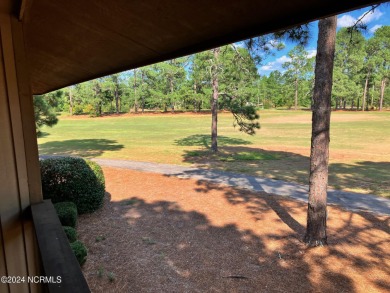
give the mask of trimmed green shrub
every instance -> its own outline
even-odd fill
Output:
[[[70,243],[72,243],[76,241],[77,239],[77,232],[73,227],[69,226],[63,226],[64,231]]]
[[[87,253],[88,253],[86,248],[84,244],[80,241],[78,241],[78,240],[70,244],[71,248],[73,251],[81,267],[81,265],[86,261]]]
[[[94,162],[80,158],[70,157],[60,157],[56,158],[40,160],[41,168],[43,195],[45,199],[51,199],[53,203],[67,201],[75,202],[79,214],[88,213],[95,211],[102,206],[105,192],[105,182],[103,173],[101,167]]]
[[[76,226],[77,218],[77,209],[76,205],[72,202],[60,202],[53,205],[56,211],[60,221],[63,226],[67,226],[74,227]]]

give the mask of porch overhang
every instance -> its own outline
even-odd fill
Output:
[[[110,1],[102,0],[68,0],[64,1],[38,0],[31,1],[25,0],[23,10],[20,15],[23,19],[27,54],[31,70],[31,84],[33,94],[40,94],[72,84],[114,73],[189,54],[229,43],[280,30],[327,16],[379,2],[370,0],[341,1],[305,0],[277,0],[273,1],[255,0],[225,1],[202,0],[192,1],[172,1],[150,0],[137,1],[121,0]]]

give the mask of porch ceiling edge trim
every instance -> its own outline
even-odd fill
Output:
[[[299,24],[310,22],[317,19],[359,8],[383,2],[385,1],[360,0],[354,1],[327,1],[325,6],[317,1],[307,1],[307,6],[303,9],[299,9],[300,13],[292,15],[292,17],[284,17],[287,13],[283,10],[270,21],[262,22],[261,19],[267,12],[259,12],[258,22],[246,24],[244,15],[236,16],[245,23],[243,27],[236,26],[227,30],[222,26],[218,27],[217,35],[210,39],[196,41],[192,44],[176,42],[174,47],[163,53],[158,53],[158,49],[145,58],[141,58],[124,63],[113,63],[110,69],[102,65],[94,72],[90,72],[85,65],[71,64],[77,68],[76,73],[77,77],[67,74],[64,78],[56,79],[56,74],[60,74],[60,72],[51,72],[47,74],[41,69],[34,68],[34,64],[39,64],[43,68],[42,63],[44,60],[35,60],[32,58],[31,66],[32,88],[33,94],[43,94],[53,90],[107,75],[148,65],[159,62],[195,53],[230,43],[244,40],[249,38],[274,32],[283,29],[292,27]],[[35,37],[29,34],[27,28],[27,53],[34,57],[34,52],[39,52],[40,48],[30,47],[28,40]],[[73,44],[64,42],[70,49]],[[42,84],[42,77],[46,77]],[[58,56],[59,61],[63,56]],[[52,73],[53,79],[49,78]],[[29,21],[25,24],[29,26]],[[38,44],[43,46],[46,44]]]

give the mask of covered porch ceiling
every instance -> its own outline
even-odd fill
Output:
[[[363,0],[346,1],[300,0],[276,0],[272,1],[258,0],[225,1],[201,0],[192,1],[178,0],[165,1],[159,0],[67,0],[63,1],[43,0],[21,1],[20,17],[23,21],[26,50],[31,72],[31,84],[33,94],[40,94],[66,86],[98,77],[189,54],[229,43],[272,32],[327,16],[369,5],[381,1]]]

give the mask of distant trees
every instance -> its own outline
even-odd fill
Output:
[[[282,69],[272,71],[267,75],[259,76],[258,71],[259,65],[269,54],[284,47],[280,37],[286,36],[299,42],[299,37],[304,41],[307,37],[304,27],[302,29],[290,30],[277,34],[260,37],[246,41],[245,44],[222,46],[218,55],[218,66],[214,67],[215,55],[211,50],[112,75],[72,86],[62,90],[60,95],[56,92],[45,95],[45,99],[58,110],[68,112],[72,115],[84,113],[93,116],[99,116],[106,113],[157,111],[167,112],[212,110],[213,100],[213,88],[212,73],[218,72],[218,97],[217,108],[237,113],[237,125],[245,132],[252,124],[247,125],[241,121],[249,122],[248,106],[267,108],[283,107],[290,108],[310,108],[313,102],[312,98],[314,82],[314,57],[301,45],[294,47],[283,60]],[[390,105],[389,75],[390,53],[390,26],[384,26],[376,30],[372,37],[367,39],[357,30],[350,32],[346,29],[341,29],[337,32],[333,82],[332,105],[335,109],[350,109],[359,110],[380,109]]]
[[[376,74],[377,80],[381,81],[380,82],[380,89],[379,110],[382,110],[384,101],[385,94],[385,90],[390,78],[390,26],[384,26],[377,29],[372,40],[372,46],[378,48],[378,52],[376,60],[377,69]]]
[[[365,57],[365,39],[359,31],[348,32],[347,28],[341,28],[336,35],[336,44],[334,66],[333,100],[336,109],[341,108],[345,109],[347,104],[351,105],[352,109],[355,105],[359,108],[360,103],[363,92],[363,87],[361,87],[363,66]]]
[[[189,87],[189,97],[187,106],[195,112],[199,112],[203,109],[206,109],[210,107],[210,98],[212,94],[211,67],[212,63],[214,57],[211,51],[204,51],[193,56],[191,61],[191,65],[189,68],[189,78],[188,83]]]
[[[269,76],[262,76],[260,85],[260,94],[262,97],[262,103],[264,108],[271,108],[276,107],[291,106],[289,99],[289,95],[287,93],[287,82],[285,77],[280,71],[276,70],[271,72]]]
[[[385,102],[385,88],[389,78],[390,67],[389,63],[390,57],[390,26],[383,26],[375,31],[374,36],[367,41],[359,31],[355,30],[350,31],[344,28],[338,31],[336,37],[336,48],[334,70],[334,76],[332,100],[335,109],[341,108],[345,109],[348,105],[351,109],[364,110],[377,108],[381,110],[384,102],[390,103],[389,96]],[[371,99],[367,99],[370,95]]]
[[[123,84],[120,79],[120,74],[113,74],[106,79],[106,88],[108,92],[109,95],[112,96],[115,101],[115,111],[118,115],[120,111],[120,103],[121,97],[123,93]]]
[[[298,91],[300,82],[304,80],[310,80],[309,75],[313,75],[313,58],[309,58],[308,53],[302,45],[298,45],[291,50],[288,54],[290,61],[286,61],[283,65],[283,68],[286,69],[285,75],[294,85],[294,109],[297,110],[298,108]]]
[[[154,84],[155,88],[154,95],[158,97],[161,102],[161,106],[164,112],[168,112],[168,107],[172,113],[179,107],[180,107],[183,102],[181,99],[180,90],[185,85],[185,81],[186,75],[185,69],[186,57],[174,59],[168,61],[159,63],[154,65],[153,68],[155,72]]]

